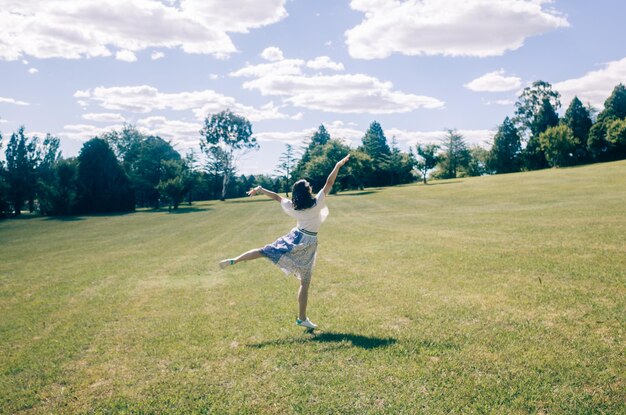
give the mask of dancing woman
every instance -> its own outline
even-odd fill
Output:
[[[251,197],[260,193],[280,203],[283,210],[286,214],[296,219],[297,225],[286,235],[279,238],[274,242],[263,247],[248,251],[234,258],[222,260],[219,264],[221,268],[236,264],[243,261],[248,261],[263,257],[268,258],[287,274],[294,274],[300,281],[300,287],[298,293],[299,314],[296,320],[297,325],[312,329],[318,327],[307,318],[307,311],[308,292],[311,280],[313,267],[315,263],[317,246],[317,232],[329,213],[325,200],[326,195],[330,192],[341,167],[348,162],[350,155],[348,155],[337,163],[329,175],[323,188],[315,196],[309,183],[305,180],[299,180],[293,186],[291,200],[282,197],[275,193],[258,186],[246,193]]]

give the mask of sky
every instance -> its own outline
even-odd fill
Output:
[[[516,101],[523,88],[538,80],[548,81],[561,94],[562,112],[574,96],[600,110],[616,84],[626,83],[626,2],[619,0],[227,0],[18,0],[0,0],[0,132],[5,140],[23,124],[28,135],[60,137],[63,157],[76,156],[85,140],[130,123],[144,133],[158,135],[170,141],[182,155],[192,149],[199,151],[200,132],[205,116],[228,109],[249,119],[261,148],[239,160],[240,174],[272,174],[287,143],[299,148],[323,123],[332,136],[356,148],[373,120],[380,123],[389,142],[394,138],[403,151],[419,143],[438,143],[446,129],[458,129],[469,144],[487,146],[505,117],[514,115]]]

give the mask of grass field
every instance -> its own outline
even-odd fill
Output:
[[[176,213],[141,211],[133,214],[59,219],[30,218],[0,221],[0,414],[96,413],[177,414],[199,413],[276,414],[304,413],[547,414],[626,414],[626,161],[575,168],[447,181],[346,193],[328,198],[331,213],[320,234],[318,260],[311,289],[309,316],[322,328],[314,337],[295,327],[297,279],[287,278],[267,260],[259,260],[218,271],[216,261],[274,240],[294,225],[275,202],[260,198],[194,204]]]

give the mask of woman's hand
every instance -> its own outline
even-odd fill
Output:
[[[341,167],[346,164],[349,160],[350,158],[350,154],[348,154],[348,155],[338,162],[337,161],[337,166]]]
[[[251,197],[257,195],[262,188],[261,186],[257,186],[257,187],[250,189],[247,193],[248,196]]]

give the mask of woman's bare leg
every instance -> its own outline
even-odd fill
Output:
[[[303,321],[306,320],[307,316],[306,312],[308,299],[308,291],[310,284],[310,279],[301,279],[301,284],[298,292],[299,314],[298,319]]]
[[[260,249],[253,249],[242,254],[235,258],[222,260],[219,264],[222,269],[230,265],[233,265],[239,262],[252,260],[257,259],[263,257]]]
[[[257,259],[263,257],[263,254],[262,254],[260,249],[253,249],[244,253],[233,259],[235,264],[239,262],[252,260]]]

